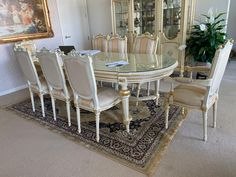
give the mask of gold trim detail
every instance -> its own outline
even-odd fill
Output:
[[[130,90],[120,90],[119,94],[121,95],[119,96],[130,96]]]

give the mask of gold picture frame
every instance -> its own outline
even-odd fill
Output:
[[[48,7],[47,0],[0,0],[0,44],[13,42],[18,41],[34,39],[43,38],[53,37],[54,35],[52,30]]]

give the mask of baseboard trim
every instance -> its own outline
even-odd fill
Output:
[[[24,85],[23,85],[13,88],[0,92],[0,96],[2,96],[10,94],[24,89],[28,87],[28,85],[26,84]]]

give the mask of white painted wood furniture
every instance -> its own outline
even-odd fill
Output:
[[[47,84],[43,76],[39,77],[32,58],[31,57],[31,53],[24,48],[16,47],[18,48],[14,48],[15,53],[17,60],[18,61],[26,79],[27,79],[28,86],[30,94],[32,106],[33,111],[35,112],[34,95],[34,93],[38,94],[40,98],[41,104],[42,114],[44,118],[45,116],[44,105],[44,101],[43,97],[44,95],[49,93]]]
[[[134,41],[132,53],[137,54],[156,54],[157,50],[158,41],[158,37],[156,36],[151,35],[149,32],[147,32],[143,34],[138,36],[135,36]],[[139,83],[137,87],[137,98],[139,98],[141,87],[141,85],[144,83]],[[147,85],[147,96],[151,95],[150,94],[150,82],[148,82]],[[159,87],[159,81],[155,82],[156,85],[154,86]],[[156,104],[158,104],[158,101],[159,95],[156,99]],[[138,103],[139,102],[135,103],[138,104]]]
[[[191,29],[195,12],[195,4],[196,0],[130,0],[111,0],[112,20],[112,27],[113,33],[128,37],[128,44],[129,52],[131,52],[133,48],[134,34],[143,34],[146,32],[157,35],[159,38],[158,48],[157,53],[163,55],[168,55],[173,57],[177,57],[179,65],[176,70],[180,72],[180,75],[183,75],[184,70],[185,58],[185,50],[178,50],[179,46],[186,44],[186,38]]]
[[[169,93],[167,97],[165,106],[166,114],[165,125],[167,129],[168,127],[169,104],[173,104],[184,108],[197,109],[202,111],[203,119],[203,140],[207,142],[207,114],[209,109],[213,106],[213,127],[216,128],[216,121],[217,107],[218,95],[220,84],[223,77],[224,73],[228,60],[230,52],[232,48],[233,42],[232,40],[228,40],[226,44],[218,49],[215,54],[210,72],[209,73],[208,79],[204,80],[196,80],[189,78],[178,78],[174,79],[180,84],[176,87]]]
[[[165,56],[153,54],[134,54],[130,53],[126,54],[114,53],[100,53],[92,57],[93,61],[93,66],[95,74],[96,80],[101,81],[114,83],[118,82],[121,86],[120,92],[120,96],[122,101],[123,115],[123,122],[126,126],[127,133],[129,130],[129,125],[132,118],[129,113],[129,103],[130,91],[128,87],[127,88],[128,84],[133,84],[149,82],[153,81],[157,81],[170,75],[174,70],[177,67],[178,63],[176,59],[169,56]],[[119,61],[122,60],[126,61],[130,64],[126,65],[117,67],[107,67],[106,63],[110,62]],[[152,95],[152,99],[155,100],[159,95],[159,90],[160,89],[156,88],[155,95]],[[147,99],[146,97],[141,97],[137,100]],[[137,98],[131,98],[136,102]],[[150,96],[148,99],[151,99]]]
[[[115,34],[116,35],[112,35],[108,40],[108,52],[126,53],[127,53],[127,38],[125,35],[124,38],[120,37],[119,35]]]
[[[98,36],[93,36],[92,41],[92,48],[95,50],[100,50],[102,52],[107,52],[108,50],[108,41],[109,37],[107,34],[107,36],[100,34],[96,35]]]
[[[172,74],[175,68],[177,67],[178,63],[176,59],[172,57],[168,56],[153,54],[139,54],[125,53],[127,54],[121,53],[110,53],[102,52],[92,56],[93,63],[92,61],[95,77],[97,81],[100,81],[114,83],[119,83],[121,86],[119,92],[122,103],[123,118],[123,122],[126,126],[127,133],[129,130],[130,121],[133,119],[132,118],[129,113],[129,103],[130,91],[127,84],[133,84],[157,81],[163,78],[167,77]],[[114,62],[123,60],[128,62],[128,65],[121,66],[115,67],[107,67],[106,63]],[[159,95],[159,88],[156,88],[155,95],[150,96],[148,99],[152,99],[155,100]],[[140,101],[148,98],[144,97],[139,97],[138,100]],[[78,56],[77,52],[75,52],[70,55]],[[137,98],[131,98],[135,101],[137,101]]]
[[[68,121],[68,125],[71,126],[70,109],[70,104],[72,93],[70,86],[66,84],[66,82],[64,72],[62,66],[62,60],[60,56],[56,53],[55,52],[51,52],[48,50],[44,49],[37,53],[37,57],[38,59],[44,75],[48,84],[50,96],[51,96],[51,99],[53,111],[54,120],[56,121],[56,115],[55,100],[58,99],[66,102],[67,113]]]
[[[96,137],[97,143],[99,140],[99,127],[100,113],[105,110],[109,109],[117,104],[121,101],[120,99],[119,92],[111,88],[97,88],[96,83],[93,66],[92,65],[92,59],[88,56],[83,57],[78,55],[76,56],[63,56],[64,60],[64,65],[67,75],[70,84],[73,91],[74,99],[74,104],[76,108],[77,116],[78,132],[81,133],[80,118],[80,108],[90,111],[95,113],[96,117]]]

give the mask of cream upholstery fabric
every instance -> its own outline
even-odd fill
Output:
[[[178,86],[174,89],[173,97],[173,101],[176,102],[183,104],[187,104],[192,106],[201,107],[203,103],[205,94],[206,94],[207,90],[205,87],[203,87],[195,85],[186,85],[182,84]]]
[[[22,48],[18,47],[20,48],[14,48],[15,54],[18,61],[28,83],[32,105],[33,112],[34,110],[35,112],[34,97],[33,93],[37,93],[40,97],[42,113],[43,117],[45,117],[44,104],[43,95],[49,93],[47,84],[42,76],[40,77],[39,77],[34,64],[31,58],[30,52],[25,50],[27,49]]]
[[[46,93],[50,92],[48,90],[48,86],[46,81],[44,77],[39,77],[39,78],[41,85],[41,92]],[[40,88],[39,88],[37,84],[31,84],[31,86],[32,90],[36,92],[39,91]]]
[[[24,49],[29,52],[30,55],[33,60],[34,60],[35,56],[36,58],[36,53],[37,49],[35,43],[33,41],[29,40],[25,40],[23,41],[22,41],[15,43],[14,48],[20,48]]]
[[[93,37],[92,42],[92,46],[94,50],[99,50],[103,52],[107,52],[108,48],[108,40],[109,36],[104,36],[100,34],[95,37]]]
[[[156,54],[158,41],[158,37],[156,36],[154,36],[147,32],[147,33],[135,37],[133,47],[133,53],[144,54]],[[138,83],[137,90],[137,98],[139,98],[140,91],[141,87],[141,84],[144,84],[142,83]],[[150,94],[150,82],[148,82],[147,85],[147,96],[151,95]],[[158,86],[155,87],[159,87],[159,82],[158,80],[156,83]],[[156,100],[156,104],[158,99],[158,97]],[[138,103],[137,101],[136,106]]]
[[[34,66],[32,61],[30,57],[30,55],[28,51],[23,51],[23,49],[15,49],[15,54],[17,59],[24,74],[26,78],[30,83],[34,85],[39,84],[38,77],[35,66]]]
[[[148,33],[146,33],[140,36],[136,36],[134,40],[133,49],[133,53],[139,53],[152,54],[156,54],[158,41],[158,37],[157,36],[153,36]]]
[[[98,92],[97,94],[100,108],[103,109],[104,109],[108,107],[113,104],[114,100],[119,100],[120,98],[119,94],[118,93],[118,92],[113,89],[109,88],[98,88],[97,92]],[[94,107],[94,103],[93,103],[92,99],[80,99],[73,104],[78,105],[76,104],[81,105],[85,107],[89,107],[93,108]]]
[[[112,89],[108,88],[103,88],[97,89],[94,72],[92,64],[92,59],[88,56],[83,57],[78,55],[79,56],[63,56],[64,60],[65,67],[68,78],[73,91],[74,97],[74,104],[76,105],[77,115],[78,131],[81,132],[80,121],[80,108],[90,111],[95,112],[96,116],[96,133],[97,137],[96,138],[99,142],[99,126],[100,112],[104,110],[108,109],[112,107],[116,104],[120,102],[120,100],[118,92]]]
[[[228,40],[223,47],[220,47],[216,52],[213,61],[212,66],[209,73],[209,77],[207,80],[203,80],[183,79],[184,83],[180,83],[180,85],[175,88],[168,96],[166,103],[166,129],[168,126],[168,120],[169,104],[173,104],[184,107],[188,108],[192,108],[201,110],[203,114],[203,138],[205,142],[207,139],[207,113],[211,106],[213,106],[213,127],[216,127],[216,121],[217,105],[218,93],[221,81],[223,77],[224,73],[228,60],[233,44],[233,40]],[[181,79],[177,79],[177,81],[181,81]],[[190,82],[187,84],[188,80]]]
[[[44,49],[37,53],[38,58],[44,75],[48,84],[52,102],[53,112],[54,116],[54,120],[56,120],[55,100],[55,99],[59,99],[66,102],[67,110],[68,121],[68,125],[71,126],[70,113],[70,103],[71,95],[72,95],[70,90],[70,86],[66,84],[66,82],[61,62],[62,60],[58,54],[54,53],[51,52],[45,49]]]
[[[108,52],[126,53],[127,53],[127,39],[126,35],[124,38],[119,37],[121,36],[115,35],[111,37],[108,41]]]

